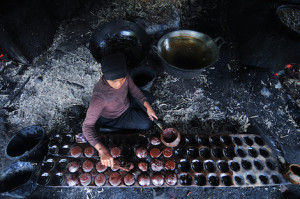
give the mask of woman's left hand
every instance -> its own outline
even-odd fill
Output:
[[[158,119],[154,111],[151,106],[149,107],[147,107],[147,113],[151,121],[153,121],[153,119],[154,117],[157,121]]]

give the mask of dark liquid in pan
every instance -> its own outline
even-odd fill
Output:
[[[170,64],[177,67],[184,69],[198,69],[203,68],[209,65],[213,62],[213,55],[211,49],[207,47],[207,46],[202,40],[191,37],[183,36],[176,37],[168,38],[168,42],[165,42],[161,53],[163,59]]]

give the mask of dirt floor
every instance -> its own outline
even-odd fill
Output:
[[[179,77],[173,76],[163,71],[163,67],[153,49],[149,53],[143,64],[157,70],[156,78],[152,86],[151,91],[155,98],[153,108],[166,126],[176,128],[181,132],[188,134],[236,134],[245,132],[259,134],[269,141],[277,155],[282,155],[288,163],[300,164],[299,127],[291,115],[285,99],[286,95],[272,69],[265,69],[239,65],[234,47],[234,43],[225,23],[219,17],[226,14],[225,10],[217,15],[218,19],[207,16],[214,15],[222,7],[214,1],[208,4],[199,4],[195,1],[173,0],[159,2],[161,1],[128,1],[124,4],[120,1],[108,2],[104,5],[94,5],[90,11],[84,13],[80,16],[61,22],[53,43],[47,52],[36,58],[32,65],[27,68],[22,75],[13,76],[18,68],[10,68],[5,71],[6,75],[19,82],[16,88],[21,88],[23,82],[27,83],[13,100],[9,96],[1,95],[0,128],[2,143],[7,143],[14,133],[27,126],[38,124],[44,127],[48,135],[57,132],[79,133],[84,116],[82,114],[70,122],[69,115],[73,114],[73,106],[80,106],[85,112],[90,101],[94,84],[101,78],[101,67],[92,56],[88,48],[88,41],[93,31],[104,22],[116,19],[135,19],[136,15],[147,19],[146,30],[151,34],[152,46],[156,44],[162,33],[181,27],[197,28],[197,20],[202,17],[204,21],[200,21],[198,25],[210,22],[206,33],[213,37],[220,36],[226,40],[220,51],[219,59],[214,66],[205,70],[195,78],[185,80]],[[39,187],[29,198],[150,198],[300,198],[300,187],[290,183],[285,185],[260,187],[234,188],[230,187],[202,188],[198,187],[176,188],[60,188]],[[4,155],[5,144],[1,144],[0,152],[1,172],[13,162],[9,160]],[[144,133],[148,135],[158,132],[158,128],[154,127]],[[6,195],[0,198],[14,198]],[[193,13],[199,13],[195,18]]]

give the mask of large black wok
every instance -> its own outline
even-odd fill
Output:
[[[120,20],[105,23],[98,28],[93,34],[91,38],[89,47],[92,54],[95,59],[99,62],[106,56],[116,52],[121,52],[125,54],[127,58],[127,64],[129,69],[138,65],[144,58],[149,50],[150,46],[150,40],[146,32],[140,27],[136,24],[132,22]]]

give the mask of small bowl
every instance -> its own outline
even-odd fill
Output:
[[[289,164],[289,169],[287,173],[288,177],[291,183],[292,182],[294,184],[300,184],[300,172],[299,174],[300,169],[300,165],[296,164],[291,164],[290,166]]]
[[[180,142],[181,138],[180,134],[176,129],[172,128],[167,128],[169,129],[166,129],[161,133],[160,137],[163,144],[168,147],[176,147]]]

